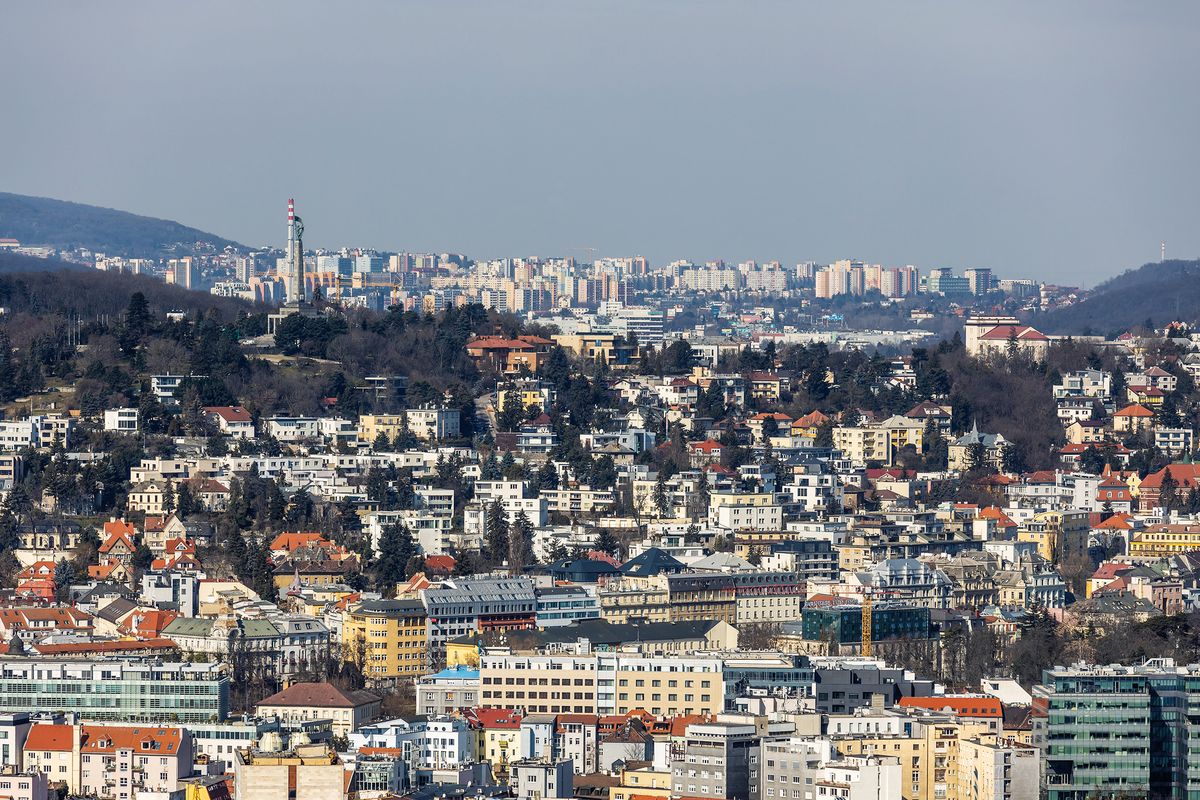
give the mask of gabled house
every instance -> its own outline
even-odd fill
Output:
[[[202,412],[208,420],[212,422],[223,435],[239,438],[250,439],[256,438],[252,414],[243,407],[239,406],[212,406],[203,408]]]
[[[1140,404],[1135,403],[1125,407],[1114,413],[1113,418],[1113,428],[1115,432],[1120,433],[1137,434],[1153,430],[1154,426],[1154,414],[1151,410]]]

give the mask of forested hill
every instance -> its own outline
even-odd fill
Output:
[[[242,247],[235,242],[173,221],[141,216],[122,211],[66,201],[0,192],[0,238],[14,238],[27,245],[49,245],[65,249],[82,247],[110,255],[133,257],[151,257],[173,253],[173,246],[180,245],[189,252],[197,242],[209,243],[219,251],[229,245]]]
[[[1143,324],[1149,319],[1157,326],[1173,320],[1195,323],[1200,321],[1200,260],[1170,260],[1147,264],[1119,275],[1100,285],[1083,301],[1071,307],[1032,316],[1028,321],[1045,332],[1055,334],[1085,334],[1106,335],[1121,332]]]
[[[173,310],[204,313],[214,309],[222,318],[233,318],[253,308],[249,303],[231,298],[224,298],[171,285],[151,277],[103,272],[53,259],[43,259],[0,251],[0,304],[11,314],[49,314],[76,315],[85,319],[104,314],[119,314],[127,305],[132,294],[141,291],[152,310],[162,312]]]

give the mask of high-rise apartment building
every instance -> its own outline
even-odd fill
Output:
[[[964,271],[964,276],[968,283],[968,288],[970,293],[977,296],[984,295],[991,291],[993,287],[993,280],[991,268],[972,268]]]

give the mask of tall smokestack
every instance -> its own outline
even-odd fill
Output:
[[[287,284],[287,301],[291,304],[303,303],[306,298],[304,275],[303,250],[303,222],[295,213],[294,199],[290,198],[288,202],[288,246],[287,257],[288,267]]]

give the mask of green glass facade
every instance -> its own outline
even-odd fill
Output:
[[[1200,675],[1166,662],[1150,663],[1141,667],[1096,667],[1046,670],[1039,694],[1046,697],[1045,752],[1047,797],[1051,800],[1088,800],[1099,797],[1143,797],[1164,800],[1200,800]]]
[[[19,658],[0,660],[0,713],[47,711],[77,712],[84,720],[176,723],[222,721],[229,715],[229,680],[216,664],[167,664],[133,661],[55,661]]]
[[[862,609],[857,604],[825,607],[805,608],[802,613],[802,624],[803,638],[812,641],[824,641],[830,638],[843,645],[862,641]],[[930,636],[930,609],[910,606],[893,606],[881,605],[874,608],[872,614],[872,641],[882,641],[900,638],[926,638]]]

